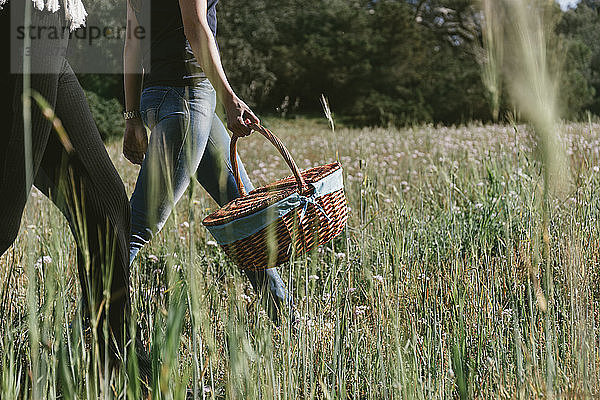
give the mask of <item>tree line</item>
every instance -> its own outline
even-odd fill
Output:
[[[492,121],[496,116],[482,78],[482,65],[484,61],[482,28],[484,24],[480,1],[469,0],[304,0],[222,0],[218,7],[218,43],[225,68],[232,85],[241,97],[260,114],[289,116],[321,113],[320,96],[324,94],[337,118],[354,125],[403,125],[421,123],[457,124],[473,120]],[[600,0],[583,0],[576,8],[562,12],[557,3],[551,9],[553,26],[551,39],[559,68],[559,91],[563,118],[576,119],[590,113],[600,116]],[[95,101],[116,98],[122,101],[122,82],[119,76],[81,76],[84,87],[97,95]],[[497,110],[501,119],[510,108],[510,99],[501,93]],[[108,107],[96,107],[105,111]]]

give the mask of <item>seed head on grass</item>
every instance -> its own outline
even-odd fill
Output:
[[[320,100],[325,116],[329,123],[332,131],[335,132],[335,127],[328,101],[326,97],[325,97],[323,93],[320,98]]]
[[[496,0],[482,0],[482,6],[484,17],[482,29],[483,49],[483,54],[478,58],[482,69],[482,80],[488,92],[493,121],[498,121],[500,107],[500,101],[502,93],[502,69],[504,53],[503,42],[502,8],[500,3]]]
[[[549,2],[528,0],[504,0],[506,15],[505,33],[506,53],[505,71],[508,77],[508,86],[514,103],[534,127],[545,172],[546,190],[558,193],[564,191],[569,180],[567,159],[558,124],[560,113],[558,102],[558,92],[557,61],[551,48],[552,43],[549,37],[553,24],[548,15]]]

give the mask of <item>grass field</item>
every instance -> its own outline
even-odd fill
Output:
[[[302,320],[298,333],[271,324],[247,282],[214,243],[199,221],[215,206],[197,184],[189,189],[162,232],[142,251],[131,272],[135,315],[146,343],[163,365],[155,398],[182,398],[185,386],[199,385],[203,398],[259,399],[516,398],[587,398],[600,395],[599,241],[600,237],[600,124],[560,124],[571,166],[562,194],[549,200],[550,220],[549,236],[542,235],[542,173],[532,136],[525,127],[471,125],[455,128],[426,126],[409,129],[338,129],[334,134],[324,122],[271,120],[268,125],[287,144],[301,169],[341,159],[351,214],[346,232],[329,245],[281,267],[281,274],[293,292]],[[67,375],[78,398],[91,398],[92,383],[85,371],[91,356],[67,327],[75,317],[79,296],[73,239],[60,213],[38,192],[32,193],[15,247],[0,259],[0,398],[56,398],[60,373]],[[266,183],[290,173],[269,143],[257,135],[239,142],[240,152],[256,185]],[[131,383],[122,374],[99,384],[104,398],[132,398]],[[108,149],[131,194],[138,169],[121,157],[120,143],[112,143]]]

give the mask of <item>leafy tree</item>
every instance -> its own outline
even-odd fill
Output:
[[[568,84],[562,86],[567,89],[571,89],[573,93],[571,103],[566,105],[571,115],[584,110],[589,110],[596,115],[600,115],[600,16],[598,12],[599,1],[588,0],[581,3],[575,8],[564,13],[557,27],[557,31],[565,40],[567,44],[567,55],[565,59],[565,73]]]
[[[347,122],[359,125],[398,125],[427,122],[452,124],[475,120],[487,121],[506,110],[509,102],[505,97],[494,98],[494,107],[488,107],[489,94],[482,80],[482,38],[483,14],[475,0],[310,0],[257,0],[253,1],[229,0],[219,3],[217,39],[225,69],[236,92],[259,113],[289,115],[321,112],[320,95],[326,95],[334,112]],[[600,0],[583,0],[578,7],[563,13],[557,6],[548,10],[557,19],[556,36],[551,32],[550,54],[562,59],[560,79],[561,98],[566,117],[576,117],[587,110],[600,114]],[[96,103],[117,99],[122,102],[123,91],[121,75],[79,75],[84,88],[98,95]],[[111,19],[110,10],[102,2],[90,5],[90,12]],[[121,58],[107,54],[107,62],[120,66]],[[116,110],[114,101],[110,107],[94,107],[99,110]]]

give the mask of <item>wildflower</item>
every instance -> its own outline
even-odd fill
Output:
[[[366,311],[369,310],[370,307],[366,305],[362,305],[360,306],[356,306],[354,311],[356,316],[365,314]]]
[[[37,268],[41,268],[43,264],[44,265],[50,264],[52,262],[52,258],[51,257],[46,255],[40,258],[36,261],[35,266]]]
[[[209,246],[216,246],[214,247],[218,246],[217,242],[212,240],[210,240],[206,242],[206,245]]]
[[[147,259],[153,263],[159,262],[158,261],[158,257],[155,255],[151,254],[146,258],[149,258]]]
[[[595,166],[591,169],[595,172],[599,172],[600,171],[600,167],[599,166]]]
[[[189,224],[187,221],[185,221],[179,225],[183,228],[189,228],[190,225]]]
[[[311,275],[307,278],[310,280],[317,280],[320,278],[316,275]]]
[[[502,310],[501,314],[502,314],[503,318],[504,316],[508,317],[511,317],[513,312],[513,310],[509,308]]]
[[[351,288],[347,288],[349,289],[347,290],[349,294],[350,294],[354,293],[357,289],[354,287],[349,287]]]
[[[244,293],[242,293],[240,297],[245,301],[248,303],[250,303],[252,301],[251,297],[247,295]]]
[[[384,279],[383,276],[379,275],[375,275],[371,278],[376,281],[382,284],[384,283]]]
[[[335,253],[335,257],[338,259],[342,259],[345,258],[346,254],[344,253]]]

